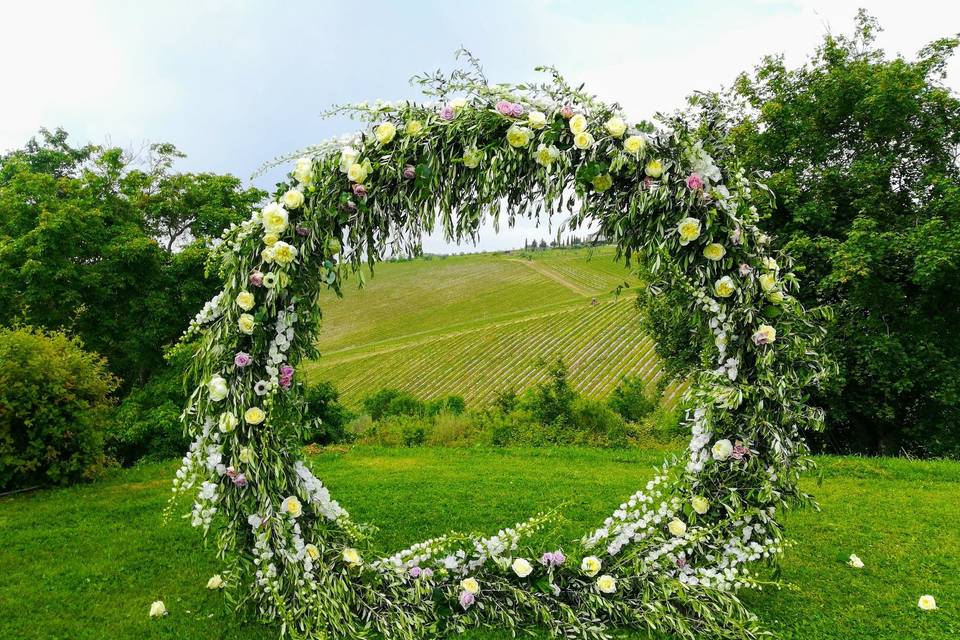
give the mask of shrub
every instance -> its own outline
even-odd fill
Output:
[[[105,468],[107,461],[104,451],[104,436],[109,424],[111,403],[109,397],[119,382],[108,372],[106,361],[97,354],[84,351],[81,342],[62,333],[46,333],[28,328],[0,329],[0,488],[5,489],[41,484],[63,484],[94,477]]]
[[[425,405],[425,415],[430,417],[445,413],[456,415],[460,415],[464,413],[466,409],[466,403],[462,396],[453,395],[438,398],[428,401]]]
[[[596,400],[581,398],[574,403],[573,411],[574,439],[563,444],[577,444],[591,446],[614,447],[625,447],[628,443],[628,429],[623,417],[609,408],[605,403]]]
[[[431,446],[464,446],[478,444],[481,439],[481,432],[472,416],[461,412],[457,414],[453,413],[440,413],[434,418],[432,430],[427,434],[426,443]]]
[[[658,404],[646,395],[645,388],[646,384],[641,376],[622,376],[618,385],[611,394],[608,400],[609,407],[625,419],[632,422],[639,422],[652,412]]]
[[[169,360],[166,366],[155,374],[145,385],[133,389],[120,404],[116,413],[115,426],[107,436],[107,451],[125,466],[141,460],[158,460],[181,456],[190,444],[180,417],[186,398],[183,382],[183,372],[189,355],[184,351]]]
[[[395,389],[382,389],[362,399],[362,404],[365,411],[374,421],[378,421],[388,416],[406,415],[411,416],[423,416],[425,411],[424,403],[409,393]]]
[[[304,436],[305,443],[314,443],[323,445],[340,443],[350,440],[350,435],[347,429],[347,424],[353,417],[351,412],[345,407],[339,403],[339,393],[331,382],[321,382],[314,385],[306,385],[304,391],[306,406],[305,420],[307,424]]]

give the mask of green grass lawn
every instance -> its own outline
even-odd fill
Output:
[[[88,639],[113,638],[274,638],[277,630],[244,620],[224,608],[221,595],[204,589],[207,578],[219,569],[213,549],[202,547],[197,533],[178,517],[165,526],[161,519],[174,462],[118,472],[92,485],[1,498],[0,508],[0,638]],[[788,528],[797,543],[785,556],[783,577],[789,589],[749,593],[744,596],[769,627],[788,639],[948,639],[960,635],[960,463],[823,457],[823,486],[809,485],[821,499],[822,512],[794,512],[787,517]],[[312,467],[354,516],[380,525],[377,546],[389,551],[449,529],[492,531],[559,504],[566,519],[557,536],[572,540],[597,523],[646,480],[664,453],[657,451],[413,449],[390,450],[358,448],[347,451],[326,451],[314,457]],[[157,598],[164,600],[171,615],[159,620],[147,619],[148,605]],[[915,603],[924,592],[936,595],[940,610],[923,613]],[[855,551],[867,566],[856,571],[843,563]],[[476,633],[470,637],[499,638],[501,633]]]

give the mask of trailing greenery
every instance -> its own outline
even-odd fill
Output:
[[[105,361],[96,354],[85,351],[81,341],[59,332],[47,333],[29,328],[0,328],[0,490],[52,484],[63,484],[95,477],[109,465],[104,450],[104,438],[110,424],[111,394],[118,382],[107,370]]]
[[[775,246],[793,254],[805,286],[796,294],[806,305],[830,304],[836,313],[825,349],[838,364],[840,373],[829,386],[815,391],[815,402],[825,407],[829,427],[822,435],[807,433],[816,446],[827,450],[960,457],[960,437],[955,426],[960,418],[960,332],[960,165],[960,98],[943,83],[947,65],[958,44],[956,37],[940,39],[921,49],[913,59],[889,56],[874,43],[879,25],[862,10],[852,35],[827,34],[814,55],[802,65],[789,69],[782,56],[767,57],[752,73],[742,75],[730,91],[714,98],[722,109],[727,133],[745,167],[763,172],[777,199],[757,199],[764,226],[775,235]],[[696,329],[692,320],[678,313],[668,297],[662,305],[645,307],[657,318],[646,326],[658,340],[660,356],[680,374],[697,362],[676,349]]]

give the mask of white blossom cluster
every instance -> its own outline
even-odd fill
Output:
[[[295,471],[300,479],[301,483],[309,501],[316,507],[317,511],[329,520],[334,521],[350,518],[348,512],[340,506],[338,502],[332,499],[329,491],[302,461],[298,460],[294,466]]]
[[[278,312],[276,321],[275,334],[269,345],[267,364],[265,368],[270,378],[268,391],[279,387],[279,366],[287,360],[287,354],[294,338],[294,325],[297,321],[297,316],[292,307]]]
[[[184,337],[188,337],[197,332],[205,325],[217,319],[223,314],[224,310],[222,303],[224,295],[223,290],[207,301],[201,309],[191,321],[184,333]]]
[[[590,549],[607,540],[607,552],[614,556],[628,543],[642,539],[652,526],[659,525],[665,517],[672,517],[674,511],[679,508],[678,504],[669,506],[662,501],[657,512],[652,511],[652,504],[663,496],[662,486],[667,480],[666,467],[647,483],[644,490],[636,492],[609,517],[605,520],[602,526],[583,539],[584,548]]]

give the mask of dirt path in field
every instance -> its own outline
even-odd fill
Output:
[[[514,258],[506,258],[506,260],[524,265],[542,275],[552,280],[578,294],[587,297],[592,296],[596,296],[598,292],[586,288],[565,278],[559,273],[546,266],[531,260],[526,260]]]

